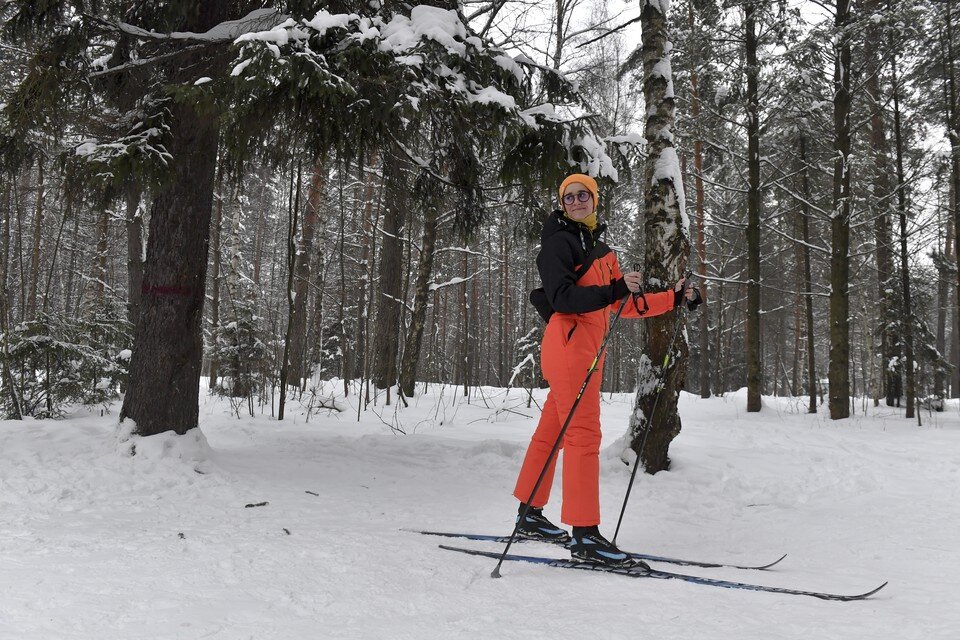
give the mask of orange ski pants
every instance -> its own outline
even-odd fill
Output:
[[[530,499],[531,493],[555,443],[608,328],[610,312],[618,303],[608,308],[587,314],[554,313],[547,324],[541,346],[541,369],[550,389],[537,427],[530,442],[513,494],[517,499],[534,507],[543,507],[549,500],[559,451],[553,458],[535,495]],[[591,526],[600,524],[599,487],[599,452],[601,440],[600,411],[600,391],[605,353],[600,359],[560,444],[564,458],[562,478],[563,501],[561,511],[561,522],[573,526]],[[631,304],[624,308],[623,318],[638,318],[661,314],[673,308],[673,291],[646,295],[651,307],[639,313]]]
[[[519,501],[527,501],[554,445],[602,341],[606,328],[577,320],[575,315],[554,313],[546,328],[541,349],[543,374],[550,388],[538,425],[529,445],[514,492]],[[604,357],[601,357],[560,445],[564,452],[561,522],[574,526],[592,526],[600,523],[599,492],[599,452],[601,440],[600,419],[600,392]],[[530,502],[531,506],[542,507],[549,498],[559,451],[553,458],[536,494]]]

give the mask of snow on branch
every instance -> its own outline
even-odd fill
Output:
[[[145,29],[124,22],[106,23],[111,27],[126,34],[140,39],[161,40],[175,40],[214,43],[228,43],[249,32],[260,31],[269,26],[277,25],[288,19],[274,8],[261,8],[251,12],[242,18],[223,22],[203,33],[187,32],[181,32],[161,33]]]

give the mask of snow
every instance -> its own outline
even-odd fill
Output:
[[[286,19],[274,8],[262,8],[250,12],[242,18],[222,22],[204,33],[186,32],[175,32],[164,34],[148,30],[126,23],[121,22],[117,26],[124,32],[137,37],[149,39],[161,39],[182,40],[206,42],[222,42],[234,40],[248,32],[261,30],[268,25],[274,25]]]
[[[248,59],[242,61],[236,65],[235,65],[230,74],[232,77],[240,75],[252,61],[252,59]]]
[[[525,75],[516,59],[504,54],[499,54],[494,57],[494,60],[498,66],[502,68],[506,71],[513,74],[518,82],[523,82]]]
[[[665,91],[664,98],[675,98],[671,63],[669,57],[665,57],[658,60],[654,65],[651,71],[651,76],[664,78],[667,82],[667,86]]]
[[[609,177],[616,183],[619,179],[619,174],[613,163],[612,159],[607,155],[604,143],[591,133],[587,133],[574,139],[574,146],[581,146],[588,157],[582,162],[575,162],[572,157],[567,160],[571,167],[579,167],[582,172],[594,177]]]
[[[360,19],[359,14],[332,14],[325,10],[321,10],[309,21],[305,23],[317,31],[322,35],[326,33],[326,31],[332,28],[346,28],[351,21]]]
[[[670,0],[643,0],[645,4],[660,12],[664,16],[668,16],[670,8]]]
[[[95,142],[89,141],[85,141],[76,147],[75,154],[79,156],[87,156],[91,155],[97,151],[98,146]]]
[[[456,12],[426,5],[419,5],[412,8],[409,18],[401,14],[396,14],[382,29],[382,40],[379,45],[381,50],[405,53],[418,44],[421,39],[431,39],[445,47],[451,54],[465,56],[466,47],[463,41],[467,36],[466,28],[460,20]]]
[[[514,98],[493,87],[483,87],[477,91],[467,93],[467,101],[476,103],[496,105],[507,111],[512,111],[518,107]]]
[[[675,147],[667,146],[662,149],[656,161],[651,181],[652,185],[656,185],[663,180],[670,180],[674,187],[680,211],[682,228],[685,235],[689,237],[689,226],[690,222],[685,207],[685,200],[684,187],[680,170],[680,164]]]
[[[116,416],[78,410],[64,421],[0,421],[0,638],[93,640],[179,638],[286,640],[293,638],[621,638],[642,636],[714,640],[953,639],[960,624],[960,556],[955,539],[960,516],[960,404],[949,400],[945,414],[924,414],[924,428],[885,405],[842,421],[805,413],[806,399],[765,398],[762,413],[745,413],[745,391],[707,400],[684,393],[681,402],[683,429],[671,447],[672,471],[636,479],[619,540],[624,548],[704,560],[759,562],[790,554],[774,571],[684,568],[684,572],[800,588],[855,592],[890,581],[885,590],[865,602],[843,603],[566,571],[506,563],[500,580],[489,579],[493,561],[439,551],[439,541],[399,530],[413,528],[509,533],[516,505],[510,494],[539,410],[526,408],[526,391],[480,388],[467,404],[460,387],[433,388],[405,409],[379,406],[357,416],[356,394],[343,398],[336,380],[322,391],[348,410],[305,415],[304,407],[291,403],[286,420],[230,416],[229,402],[201,395],[200,428],[182,436],[130,437],[128,420],[118,434]],[[601,412],[605,431],[601,460],[602,531],[611,535],[631,470],[617,460],[633,394],[604,395]],[[563,550],[528,543],[514,551],[563,557]],[[558,480],[545,515],[557,520],[562,489]],[[498,550],[498,545],[458,541],[461,546]],[[387,426],[394,423],[410,435],[399,435]]]

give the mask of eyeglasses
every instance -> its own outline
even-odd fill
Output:
[[[575,200],[583,203],[593,198],[591,192],[584,190],[582,190],[576,193],[568,193],[563,196],[563,202],[568,205],[573,204]]]

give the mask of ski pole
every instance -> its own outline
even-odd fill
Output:
[[[662,372],[657,384],[655,397],[649,418],[646,422],[642,439],[636,455],[636,459],[631,474],[612,542],[615,546],[626,508],[641,460],[641,455],[648,437],[659,401],[666,386],[666,378],[672,358],[673,349],[681,324],[680,320],[683,316],[683,311],[686,306],[685,294],[689,283],[689,279],[692,275],[692,271],[686,271],[684,285],[680,294],[681,305],[677,310],[674,325],[674,331],[662,364]]]
[[[501,577],[500,568],[515,538],[521,524],[525,519],[530,508],[530,504],[540,487],[546,475],[548,469],[559,449],[566,431],[587,387],[589,382],[597,367],[606,345],[615,328],[630,295],[629,294],[622,299],[621,303],[599,348],[597,354],[589,367],[584,381],[564,422],[545,464],[540,473],[529,498],[525,501],[514,528],[502,553],[495,568],[491,573],[492,579]]]

